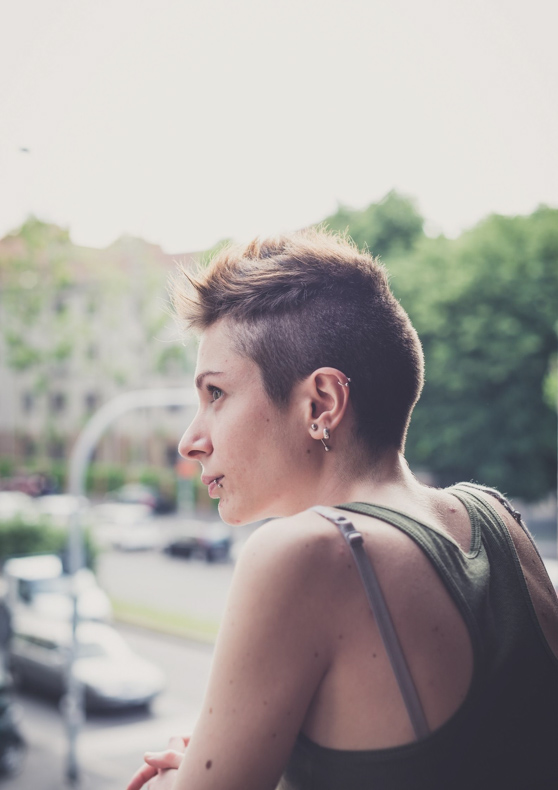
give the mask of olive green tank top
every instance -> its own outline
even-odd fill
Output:
[[[464,703],[448,721],[427,736],[405,745],[375,750],[339,750],[320,746],[300,733],[277,790],[501,790],[556,790],[558,786],[558,664],[539,625],[510,533],[496,511],[479,494],[480,487],[463,482],[447,490],[458,498],[468,510],[472,529],[471,546],[465,553],[451,537],[398,511],[376,505],[356,503],[339,506],[343,510],[369,515],[395,526],[414,540],[429,558],[465,621],[472,643],[474,662],[472,681]]]

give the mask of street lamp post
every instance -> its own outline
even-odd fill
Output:
[[[197,399],[194,391],[187,389],[169,389],[163,388],[133,391],[117,396],[100,408],[89,421],[77,439],[69,459],[69,481],[68,490],[80,503],[85,493],[85,488],[87,469],[94,450],[105,431],[115,420],[128,412],[143,408],[178,406],[183,407],[191,407],[196,405]],[[68,570],[72,577],[72,599],[73,607],[71,647],[69,653],[67,673],[67,692],[63,700],[62,710],[66,721],[68,736],[68,758],[66,775],[70,784],[75,785],[79,782],[80,774],[77,752],[77,738],[83,718],[83,688],[74,671],[77,654],[77,628],[79,619],[78,598],[75,581],[77,572],[84,564],[84,549],[81,512],[79,505],[73,513],[71,518],[68,551]]]

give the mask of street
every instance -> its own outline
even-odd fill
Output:
[[[88,717],[79,736],[78,755],[84,775],[81,787],[85,790],[123,790],[127,781],[140,764],[144,751],[164,749],[170,734],[187,734],[194,725],[202,700],[208,678],[212,649],[208,646],[185,642],[175,638],[128,627],[118,626],[119,631],[137,653],[159,665],[167,675],[167,689],[153,704],[151,711],[96,713]],[[58,790],[65,785],[64,775],[67,751],[66,733],[56,703],[52,700],[20,693],[16,698],[22,714],[21,727],[29,747],[25,769],[20,776],[2,780],[2,787],[9,790]]]

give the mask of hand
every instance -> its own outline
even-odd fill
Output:
[[[176,775],[176,771],[180,765],[184,751],[190,740],[190,736],[172,736],[169,741],[169,749],[163,752],[152,753],[148,752],[144,756],[145,764],[135,773],[126,790],[139,790],[145,786],[145,790],[166,790],[171,788]]]

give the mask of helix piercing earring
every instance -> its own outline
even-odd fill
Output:
[[[314,431],[318,430],[318,425],[316,423],[312,423],[310,427]]]
[[[329,430],[326,426],[323,430],[323,437],[321,440],[322,443],[325,451],[328,452],[332,449],[325,443],[325,440],[329,440],[330,436],[330,434]]]
[[[349,382],[350,384],[351,380],[348,376],[347,378],[347,380],[345,383],[341,382],[338,378],[338,383],[340,386],[349,387]]]

